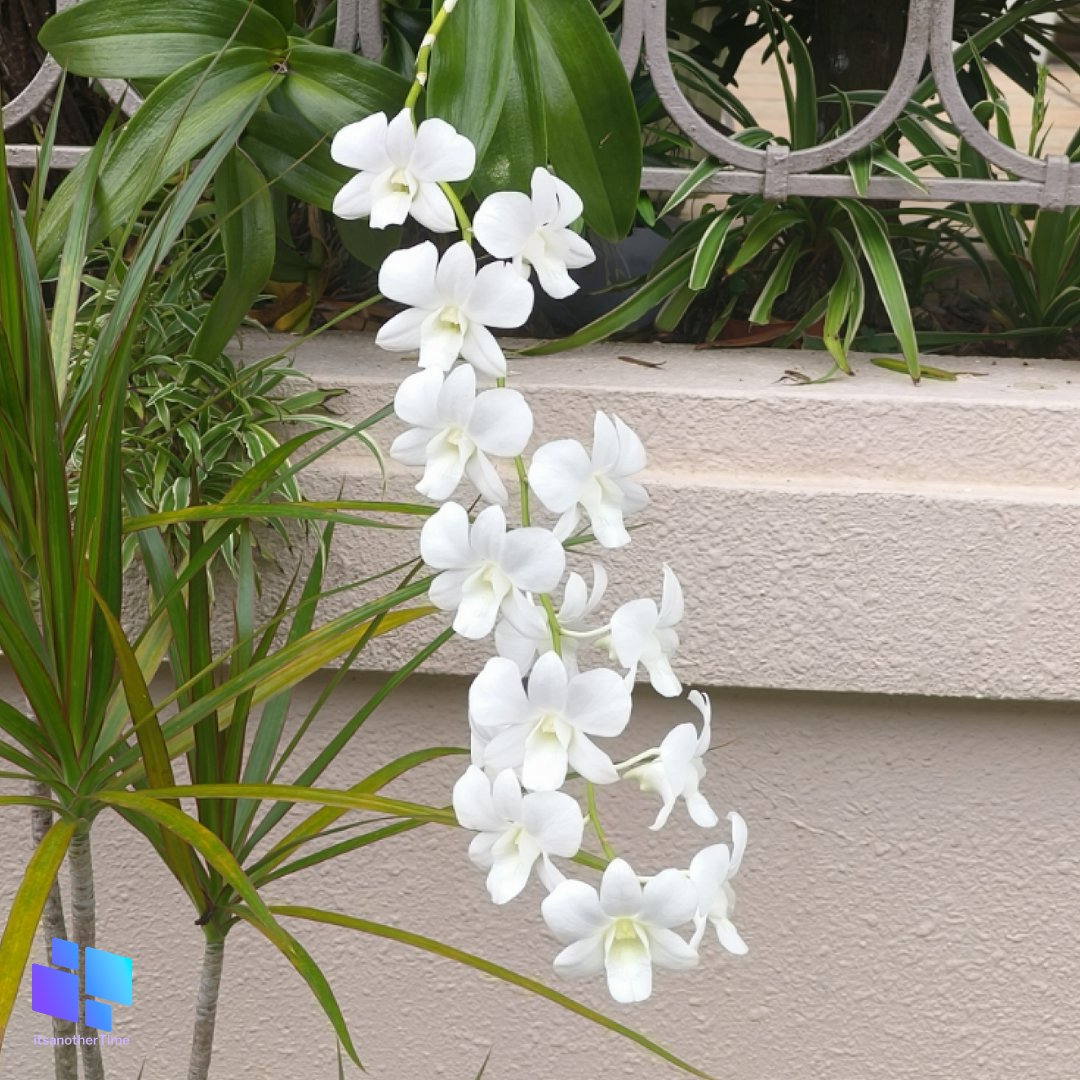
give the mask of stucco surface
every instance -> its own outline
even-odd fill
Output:
[[[648,486],[652,499],[629,548],[604,555],[614,581],[610,601],[658,593],[665,559],[683,580],[688,607],[681,656],[697,679],[705,683],[768,688],[1061,700],[1080,698],[1080,548],[1073,542],[1080,525],[1080,372],[1067,362],[970,359],[937,362],[965,372],[956,382],[910,382],[856,357],[858,377],[812,387],[783,382],[786,368],[812,372],[823,363],[817,354],[763,350],[717,355],[682,346],[627,345],[596,346],[564,357],[511,359],[511,384],[524,389],[537,418],[534,443],[571,436],[589,441],[594,409],[616,409],[644,438],[649,454]],[[297,366],[321,384],[349,389],[334,407],[356,421],[384,406],[413,364],[376,349],[370,336],[327,335],[299,351]],[[416,553],[417,535],[338,529],[333,580],[344,583]],[[382,480],[369,455],[355,450],[325,458],[306,482],[312,496],[379,497]],[[432,632],[426,623],[374,645],[366,662],[391,670]],[[437,654],[430,669],[447,673],[478,669],[487,654],[475,648],[450,661]],[[412,473],[389,462],[388,496],[415,499]],[[248,338],[243,355],[260,356],[283,342]],[[385,449],[401,427],[392,419],[372,432]],[[617,359],[630,354],[661,366],[648,368]],[[588,569],[588,553],[571,556],[575,568]],[[330,613],[351,601],[344,594],[326,606]]]
[[[738,923],[751,949],[741,960],[706,946],[701,967],[683,976],[660,975],[652,1002],[639,1007],[614,1007],[597,984],[558,984],[648,1033],[721,1080],[1075,1080],[1080,1043],[1074,988],[1080,983],[1080,850],[1075,839],[1079,731],[1073,709],[1060,705],[717,690],[707,790],[720,813],[737,807],[749,821],[750,845],[738,885]],[[294,923],[292,928],[325,966],[373,1080],[471,1080],[491,1047],[488,1080],[659,1080],[679,1074],[623,1041],[541,1001],[449,963],[392,943]],[[543,979],[557,947],[538,918],[538,887],[504,909],[493,908],[465,854],[466,834],[432,827],[388,844],[377,859],[357,853],[323,871],[281,882],[268,891],[269,899],[325,906],[435,935]],[[135,1007],[117,1010],[116,1032],[133,1041],[106,1054],[110,1077],[178,1080],[184,1076],[201,939],[187,902],[133,831],[106,815],[95,829],[101,947],[132,955],[135,968]],[[216,1080],[317,1080],[338,1075],[331,1031],[295,974],[257,934],[241,927],[230,940],[214,1070]],[[407,684],[373,720],[326,781],[338,785],[355,780],[409,746],[462,742],[466,681],[423,676]],[[647,832],[656,804],[634,791],[618,791],[600,801],[608,831],[643,873],[686,860],[703,835],[682,828],[681,810],[660,835]],[[0,1068],[4,1080],[49,1080],[51,1051],[32,1046],[33,1032],[48,1032],[23,986]],[[20,809],[0,814],[0,916],[6,911],[27,845],[28,825]],[[655,742],[689,707],[661,700],[639,690],[631,741],[636,747]],[[317,723],[323,738],[372,690],[370,677],[350,677]],[[432,768],[391,790],[399,795],[444,800],[458,765]],[[311,702],[318,681],[302,689],[301,703]]]

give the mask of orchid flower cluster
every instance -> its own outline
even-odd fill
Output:
[[[440,250],[429,240],[387,256],[378,275],[381,293],[405,307],[379,330],[376,343],[389,351],[417,351],[420,368],[402,381],[393,404],[407,430],[392,443],[391,457],[423,471],[416,490],[442,506],[422,526],[419,551],[434,575],[429,596],[463,638],[492,640],[495,652],[472,683],[468,697],[472,763],[453,789],[453,806],[460,825],[476,833],[468,851],[496,905],[521,895],[533,874],[548,892],[540,907],[547,926],[564,947],[554,959],[555,972],[571,978],[606,974],[609,991],[618,1002],[640,1002],[651,995],[653,967],[684,970],[694,966],[710,925],[725,950],[740,955],[747,949],[732,921],[735,898],[731,883],[743,856],[747,830],[740,815],[730,813],[731,843],[706,846],[685,866],[642,878],[610,847],[597,814],[595,787],[629,781],[661,800],[652,829],[662,829],[681,798],[694,824],[711,830],[719,821],[700,788],[711,737],[710,699],[696,690],[687,696],[701,723],[681,722],[655,747],[617,763],[602,746],[627,728],[639,669],[661,696],[678,697],[684,689],[672,666],[684,604],[679,579],[665,564],[660,602],[645,597],[621,604],[606,621],[598,616],[609,580],[602,564],[593,563],[591,587],[578,572],[567,573],[566,542],[590,534],[603,549],[617,549],[631,543],[625,520],[645,507],[649,498],[637,478],[647,463],[642,441],[618,416],[596,413],[591,450],[572,438],[547,442],[523,458],[533,434],[533,416],[521,392],[506,386],[507,360],[491,328],[520,328],[534,308],[533,275],[548,296],[566,298],[578,288],[569,272],[595,260],[591,247],[574,228],[584,208],[575,190],[543,167],[533,171],[530,192],[495,192],[484,199],[470,222],[450,183],[469,178],[477,162],[473,144],[442,119],[417,121],[410,106],[391,119],[381,112],[342,129],[332,141],[333,158],[358,172],[338,193],[333,209],[344,218],[368,217],[376,229],[414,219],[434,233],[462,232],[462,239]],[[604,868],[599,888],[567,877],[555,860],[575,860]],[[517,469],[521,520],[508,523],[509,496],[498,462]],[[582,854],[586,824],[595,832],[606,861]],[[552,516],[550,528],[532,524],[532,497]],[[462,488],[475,490],[485,507],[471,517]],[[586,809],[563,785],[584,780]],[[490,258],[478,257],[473,238]]]

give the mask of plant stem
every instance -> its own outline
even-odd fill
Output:
[[[84,823],[74,834],[68,853],[73,931],[73,937],[82,950],[96,945],[96,907],[89,825]],[[81,1043],[83,1066],[85,1080],[105,1080],[100,1047],[95,1039]],[[84,1015],[85,991],[85,963],[81,963],[79,973],[80,1019],[78,1026],[79,1035],[89,1039],[97,1033],[86,1027]]]
[[[54,1045],[54,1071],[56,1080],[78,1080],[78,1053],[73,1038],[76,1034],[76,1025],[69,1021],[54,1017],[52,1022],[53,1034],[57,1040],[71,1040],[70,1043],[59,1042]],[[40,926],[46,951],[46,962],[51,964],[51,942],[53,938],[67,940],[66,923],[58,879],[54,881],[45,902]],[[44,807],[31,807],[31,830],[35,847],[39,844],[53,823],[53,816],[50,810]],[[31,785],[31,794],[37,797],[50,798],[52,793],[45,784],[35,781]]]
[[[595,792],[595,786],[590,781],[586,786],[586,794],[588,814],[599,843],[604,854],[609,860],[616,858],[616,853],[607,840],[599,819],[597,811]]]
[[[208,1080],[223,966],[225,940],[215,928],[208,926],[203,928],[206,936],[197,1001],[192,1045],[189,1062],[188,1080]]]
[[[431,52],[440,32],[458,0],[444,0],[442,7],[431,23],[417,54],[415,79],[404,103],[404,108],[413,109],[427,81]]]

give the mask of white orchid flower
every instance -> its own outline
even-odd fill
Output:
[[[663,567],[664,581],[660,607],[651,599],[638,599],[624,604],[613,614],[610,625],[610,647],[619,663],[628,668],[628,679],[633,680],[640,665],[644,665],[654,689],[664,696],[673,697],[681,694],[682,686],[671,666],[671,659],[680,644],[675,628],[683,617],[684,604],[681,586],[674,572],[665,563]]]
[[[689,699],[701,713],[704,723],[700,735],[692,723],[679,724],[662,741],[654,759],[625,771],[624,777],[636,780],[642,791],[659,793],[663,802],[651,829],[658,830],[666,823],[679,797],[684,799],[691,819],[702,828],[714,828],[719,819],[699,789],[699,785],[706,772],[703,759],[711,741],[711,706],[707,696],[695,690],[690,692]]]
[[[461,825],[478,833],[470,845],[469,857],[479,868],[488,869],[487,887],[493,903],[502,904],[521,894],[535,865],[540,880],[550,892],[566,879],[550,860],[552,855],[571,858],[580,850],[585,824],[577,800],[562,792],[548,791],[523,794],[517,776],[509,769],[500,772],[492,782],[481,769],[471,766],[453,787],[453,804],[456,817]]]
[[[649,502],[644,487],[629,478],[645,467],[645,450],[638,436],[620,419],[598,411],[595,418],[593,446],[591,456],[578,441],[571,439],[554,441],[539,447],[533,457],[528,476],[531,488],[549,511],[562,515],[555,531],[562,539],[574,532],[579,520],[579,507],[584,508],[597,541],[604,547],[615,548],[629,543],[630,537],[624,525],[624,516],[641,510]]]
[[[424,523],[420,538],[421,555],[429,567],[443,571],[432,582],[429,592],[430,601],[442,611],[455,611],[453,626],[456,632],[467,638],[478,639],[485,637],[493,628],[501,606],[514,590],[546,592],[556,587],[565,570],[565,551],[550,531],[534,527],[517,529],[507,533],[505,514],[500,506],[489,507],[480,513],[471,527],[465,509],[458,504],[450,502],[445,504]]]
[[[545,610],[527,597],[517,596],[505,605],[495,631],[495,644],[498,655],[512,659],[518,666],[523,676],[528,673],[536,657],[553,647],[551,631]],[[602,565],[593,562],[593,586],[591,592],[580,574],[574,573],[569,575],[565,586],[563,600],[556,617],[561,631],[584,634],[595,633],[587,622],[601,602],[607,585],[607,575]],[[578,672],[577,655],[584,641],[576,636],[564,636],[561,640],[561,656],[572,675]]]
[[[341,218],[354,219],[369,216],[372,229],[402,224],[410,213],[420,224],[437,233],[453,232],[458,227],[451,203],[438,184],[467,179],[475,169],[476,155],[474,144],[445,121],[435,118],[424,120],[415,131],[412,111],[403,108],[391,122],[382,111],[341,129],[332,140],[331,155],[337,163],[360,171],[337,192],[332,211]]]
[[[397,391],[394,404],[397,417],[412,427],[394,440],[389,454],[404,464],[426,468],[416,490],[440,503],[450,497],[465,474],[488,502],[505,505],[508,493],[488,455],[511,458],[521,454],[532,434],[533,416],[524,398],[517,390],[498,388],[476,394],[476,373],[470,365],[459,365],[447,377],[437,368],[424,369],[407,377]]]
[[[605,870],[599,891],[579,880],[567,880],[546,897],[541,906],[543,916],[552,933],[566,946],[553,961],[556,973],[568,977],[589,977],[606,970],[608,990],[619,1003],[642,1002],[651,996],[653,966],[681,972],[697,965],[698,951],[671,929],[690,921],[697,907],[697,892],[687,876],[678,870],[665,870],[642,886],[630,865],[622,859],[614,859]]]
[[[745,955],[749,950],[732,921],[736,899],[734,890],[730,883],[740,867],[747,841],[747,827],[743,818],[735,811],[728,814],[732,829],[732,847],[730,852],[726,844],[714,845],[701,851],[692,859],[688,876],[698,892],[698,908],[695,918],[696,930],[692,941],[697,947],[709,923],[715,928],[719,942],[729,952],[736,955]]]
[[[615,737],[623,731],[630,717],[631,697],[625,682],[614,671],[598,669],[571,676],[560,656],[550,651],[536,660],[524,689],[520,671],[513,661],[500,657],[491,657],[469,690],[469,716],[472,727],[483,743],[482,760],[486,769],[519,769],[523,786],[539,792],[561,788],[570,767],[592,783],[614,783],[619,777],[609,756],[592,742],[590,736]]]
[[[569,185],[555,177],[545,168],[537,167],[531,177],[531,197],[520,192],[494,192],[483,201],[474,218],[474,230],[477,239],[489,253],[499,259],[510,259],[527,274],[529,266],[536,271],[541,288],[550,296],[559,299],[572,295],[579,287],[567,270],[583,267],[595,261],[595,254],[591,246],[569,226],[582,216],[582,200]]]
[[[505,355],[488,327],[511,328],[521,326],[530,316],[534,300],[533,288],[507,263],[491,263],[477,270],[475,254],[464,240],[452,245],[440,259],[434,244],[428,240],[416,246],[392,252],[384,261],[379,274],[379,288],[384,296],[409,306],[386,322],[377,333],[376,343],[389,351],[418,351],[421,368],[435,367],[447,373],[460,355],[482,373],[497,379],[506,375]]]

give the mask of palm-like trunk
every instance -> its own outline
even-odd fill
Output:
[[[47,897],[40,925],[43,938],[47,964],[51,964],[51,942],[53,938],[67,939],[66,923],[58,879],[55,880]],[[69,1045],[58,1041],[54,1048],[54,1070],[56,1080],[78,1080],[78,1054],[73,1040]],[[35,847],[39,844],[53,823],[52,812],[45,807],[31,807],[31,830]],[[52,1024],[53,1034],[57,1040],[73,1039],[76,1033],[76,1024],[63,1019],[53,1018]],[[52,792],[43,784],[34,781],[31,786],[31,795],[48,799]]]
[[[74,939],[82,949],[96,945],[96,914],[93,870],[88,827],[79,829],[73,837],[68,854]],[[80,1043],[85,1080],[105,1080],[100,1048],[96,1040],[97,1031],[86,1027],[84,1019],[85,985],[85,964],[81,964],[79,975],[80,1009],[79,1035],[88,1039],[94,1037],[94,1041]]]
[[[223,966],[225,941],[215,928],[204,927],[206,938],[196,1008],[192,1047],[189,1062],[188,1080],[208,1080]]]

